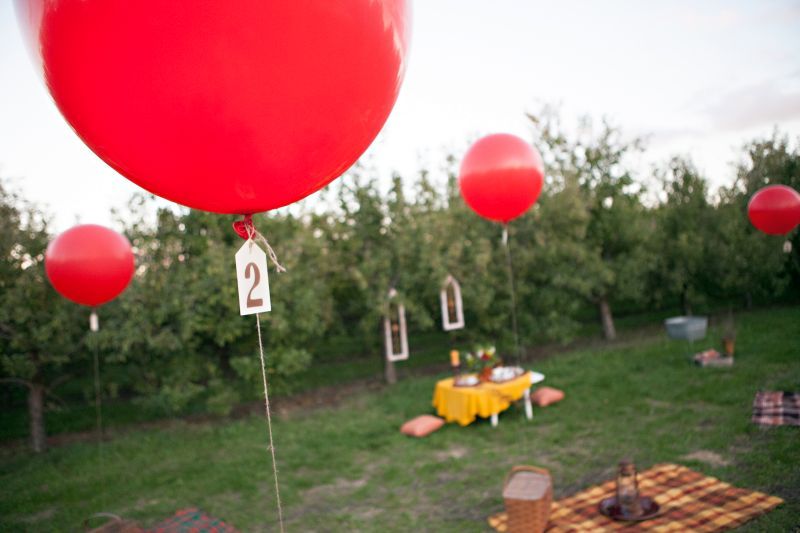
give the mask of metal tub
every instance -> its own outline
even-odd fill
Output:
[[[708,321],[708,317],[692,316],[681,316],[665,319],[665,325],[668,336],[673,339],[691,341],[700,340],[706,336]]]

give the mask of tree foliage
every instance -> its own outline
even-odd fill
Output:
[[[509,226],[522,345],[571,339],[586,321],[595,321],[608,338],[614,335],[614,316],[659,308],[698,313],[712,304],[767,302],[794,295],[800,287],[797,231],[791,255],[783,252],[783,239],[759,234],[747,222],[746,203],[756,189],[774,182],[800,187],[800,152],[781,134],[747,143],[731,183],[714,191],[689,158],[674,158],[654,172],[660,189],[647,191],[652,176],[633,164],[645,146],[640,139],[626,137],[612,123],[583,120],[571,134],[551,109],[531,117],[532,140],[543,152],[548,174],[540,202]],[[457,333],[459,342],[495,342],[505,353],[511,352],[510,297],[500,226],[477,217],[463,202],[457,189],[455,157],[443,160],[444,178],[424,170],[412,177],[393,175],[388,183],[371,168],[359,165],[322,193],[322,201],[275,214],[255,216],[256,226],[271,242],[288,273],[269,272],[273,310],[261,318],[272,390],[290,392],[307,365],[339,358],[378,357],[382,351],[381,324],[390,287],[396,289],[407,310],[412,358],[416,334],[440,330],[439,291],[447,273],[456,276],[462,288],[466,328]],[[175,413],[194,408],[226,413],[236,403],[257,398],[261,389],[255,318],[239,316],[233,256],[242,242],[230,227],[235,217],[162,207],[147,195],[137,195],[116,218],[135,248],[137,268],[132,285],[120,298],[100,308],[101,329],[96,339],[102,355],[105,395],[130,395],[144,407]],[[88,311],[61,299],[44,279],[43,254],[51,235],[43,213],[6,189],[0,189],[0,367],[3,379],[36,386],[43,395],[65,376],[90,376],[90,359],[85,357]]]
[[[0,382],[22,386],[26,388],[31,424],[31,438],[33,450],[40,452],[46,448],[43,413],[47,398],[56,399],[55,388],[71,377],[68,372],[89,370],[86,356],[85,332],[88,328],[88,312],[75,309],[74,305],[59,297],[45,279],[44,254],[49,238],[46,219],[37,208],[8,190],[0,182],[0,377]]]

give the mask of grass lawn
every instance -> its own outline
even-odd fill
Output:
[[[399,435],[398,428],[407,418],[431,411],[430,401],[436,376],[408,379],[389,389],[358,394],[337,405],[278,417],[274,426],[287,531],[487,531],[486,516],[502,509],[501,484],[509,467],[522,462],[548,467],[554,477],[557,498],[612,476],[617,460],[629,454],[642,469],[659,462],[678,462],[740,486],[761,490],[785,498],[785,505],[745,526],[742,531],[789,531],[800,523],[800,428],[760,428],[749,423],[752,398],[758,389],[800,389],[800,307],[759,312],[738,317],[737,364],[731,369],[698,369],[688,362],[686,345],[657,336],[627,348],[575,351],[529,365],[548,375],[545,383],[565,390],[568,398],[553,407],[535,410],[535,420],[527,423],[518,407],[502,413],[497,429],[482,421],[465,428],[450,424],[426,439],[416,440]],[[277,531],[273,487],[263,418],[200,424],[177,422],[163,429],[131,431],[103,445],[77,443],[57,448],[38,458],[16,451],[0,451],[0,531],[78,531],[84,518],[96,512],[107,511],[151,525],[183,507],[196,506],[246,531]],[[720,334],[712,329],[707,342],[695,343],[698,349],[715,344]]]

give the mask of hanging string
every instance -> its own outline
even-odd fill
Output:
[[[509,284],[511,308],[512,324],[514,338],[517,366],[522,366],[521,348],[519,338],[516,308],[516,294],[515,283],[512,259],[508,236],[508,225],[504,223],[503,230],[502,241],[505,252],[507,267]]]
[[[97,446],[98,460],[101,471],[106,471],[105,465],[103,441],[102,397],[101,383],[100,378],[99,344],[97,333],[99,330],[99,320],[96,312],[96,308],[92,308],[89,319],[90,333],[90,341],[92,345],[93,359],[93,372],[95,396],[96,425],[97,435]],[[105,506],[107,490],[101,490],[100,504]],[[104,487],[105,482],[101,483]]]
[[[93,309],[90,316],[90,330],[92,333],[94,382],[95,396],[96,425],[98,436],[98,442],[102,441],[103,435],[101,396],[100,371],[99,366],[99,343],[96,334],[99,329],[98,317],[95,310]]]
[[[279,525],[281,533],[284,533],[284,528],[282,514],[282,510],[279,487],[278,472],[272,431],[271,416],[268,393],[268,387],[266,373],[266,369],[263,345],[261,332],[260,315],[256,312],[256,316],[258,335],[259,349],[261,364],[264,391],[265,405],[269,443],[269,449],[271,453],[272,462],[275,486]]]
[[[268,391],[268,384],[260,318],[260,314],[256,312],[256,318],[260,359],[262,372],[268,437],[268,446],[271,456],[273,470],[278,517],[280,532],[284,533],[283,514],[280,494],[277,463],[272,430],[271,414]],[[279,262],[276,254],[266,239],[253,225],[252,215],[244,215],[242,220],[233,223],[233,227],[237,234],[243,239],[250,241],[251,245],[255,241],[259,241],[263,244],[270,259],[279,273],[287,271]]]
[[[515,281],[512,258],[509,240],[508,225],[504,223],[502,237],[502,242],[505,252],[509,283],[512,323],[514,337],[517,367],[522,367],[522,352],[519,339],[517,315],[516,312],[516,292]],[[530,456],[530,442],[528,432],[523,429],[519,434],[519,443],[524,455]],[[527,420],[527,414],[524,414]]]

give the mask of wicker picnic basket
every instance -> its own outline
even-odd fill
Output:
[[[552,499],[552,483],[549,471],[545,469],[532,466],[520,465],[512,468],[506,478],[503,493],[507,515],[507,532],[512,533],[539,533],[545,530],[550,514]]]

